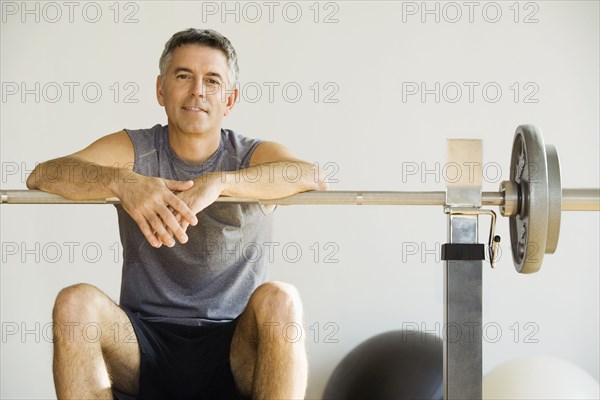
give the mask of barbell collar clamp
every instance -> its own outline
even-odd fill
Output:
[[[515,216],[519,212],[520,206],[520,199],[521,199],[519,187],[514,181],[502,181],[500,185],[500,193],[502,193],[504,199],[503,204],[499,206],[500,212],[503,217],[508,217]]]
[[[495,235],[495,231],[497,216],[493,210],[478,208],[480,207],[455,207],[445,206],[443,211],[447,214],[452,215],[489,215],[491,218],[487,249],[488,249],[488,255],[491,268],[495,269],[497,261],[497,256],[499,248],[500,236]]]

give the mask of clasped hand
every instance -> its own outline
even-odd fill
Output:
[[[220,196],[222,189],[220,180],[208,175],[201,177],[194,181],[177,181],[139,175],[136,182],[122,183],[119,195],[122,206],[139,226],[146,239],[153,247],[158,248],[163,244],[172,248],[175,244],[174,236],[182,244],[188,241],[186,231],[189,225],[195,226],[198,222],[196,215],[215,201]]]

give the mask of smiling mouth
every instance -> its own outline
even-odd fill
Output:
[[[203,109],[198,107],[188,106],[183,106],[185,107],[181,107],[186,111],[195,112],[202,112],[207,113],[207,111]]]

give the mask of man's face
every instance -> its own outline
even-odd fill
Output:
[[[157,96],[159,104],[164,107],[168,117],[170,129],[178,133],[197,135],[198,134],[214,134],[221,129],[221,120],[232,108],[237,98],[237,89],[227,92],[230,76],[226,56],[219,50],[204,46],[191,44],[181,46],[175,49],[172,54],[172,58],[163,80],[159,76],[157,80]]]

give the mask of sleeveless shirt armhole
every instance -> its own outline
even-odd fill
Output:
[[[242,165],[241,168],[246,168],[249,163],[249,162],[254,151],[255,151],[259,144],[263,143],[264,141],[259,139],[255,139],[255,141],[249,151],[244,161],[245,166]],[[262,212],[265,216],[269,216],[273,215],[278,206],[276,205],[270,212],[261,202],[260,207],[260,208]]]
[[[250,148],[247,152],[240,164],[240,169],[248,168],[252,155],[258,146],[259,145],[264,142],[263,140],[259,139],[254,139],[252,144]]]
[[[123,129],[128,135],[132,143],[134,151],[134,159],[133,172],[140,173],[140,164],[142,159],[149,155],[157,153],[157,143],[160,139],[160,136],[164,128],[161,124],[157,124],[152,127],[145,129],[131,129],[125,128]],[[147,135],[152,135],[149,142]]]
[[[132,138],[133,131],[127,128],[122,129],[126,132],[129,138],[132,143],[133,148],[134,152],[134,163],[132,171],[136,172],[136,167],[138,163],[138,155],[136,149],[135,143],[133,137]]]
[[[244,158],[240,164],[240,169],[247,168],[250,162],[251,157],[254,152],[259,145],[265,141],[258,139],[254,139],[254,142],[248,151]],[[278,206],[276,204],[272,211],[267,210],[263,204],[259,204],[261,212],[266,216],[270,216],[273,215]]]
[[[260,208],[262,212],[265,216],[269,216],[273,215],[276,210],[278,207],[278,205],[274,205],[276,206],[270,211],[266,209],[265,204],[264,206],[261,202],[260,204]]]

